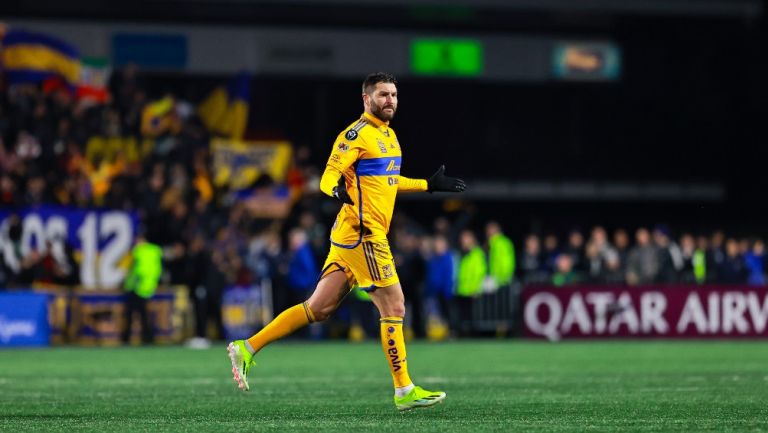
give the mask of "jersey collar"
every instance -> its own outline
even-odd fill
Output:
[[[388,125],[389,123],[390,122],[385,122],[370,114],[366,112],[363,112],[363,117],[378,128],[379,128],[384,125]]]

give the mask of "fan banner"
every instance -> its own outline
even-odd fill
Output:
[[[33,251],[43,256],[50,251],[52,255],[64,261],[64,257],[71,251],[78,266],[80,283],[87,289],[100,289],[118,288],[124,279],[126,270],[125,260],[130,252],[138,225],[138,215],[134,212],[103,209],[85,209],[57,206],[41,206],[21,209],[16,213],[0,209],[0,255],[11,268],[18,267],[21,260]],[[20,239],[13,239],[9,232],[9,225],[18,218],[22,227]]]

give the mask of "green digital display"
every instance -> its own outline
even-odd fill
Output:
[[[451,76],[472,77],[481,75],[483,68],[483,47],[479,41],[468,39],[416,39],[411,42],[410,49],[410,58],[411,72],[418,75],[441,76]]]

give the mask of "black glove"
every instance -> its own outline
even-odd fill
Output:
[[[444,175],[445,170],[445,166],[441,165],[439,169],[427,180],[428,186],[428,192],[461,192],[465,190],[466,184],[462,179],[450,177]]]
[[[333,188],[332,193],[333,197],[341,201],[342,203],[352,205],[354,204],[346,189],[346,185],[344,176],[341,176],[339,180],[338,185]]]

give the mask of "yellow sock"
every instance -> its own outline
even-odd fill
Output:
[[[310,309],[307,302],[296,305],[285,310],[260,331],[247,340],[250,345],[254,349],[254,353],[259,351],[268,344],[278,339],[282,338],[307,325],[315,321],[314,315]]]
[[[413,384],[408,374],[407,365],[405,342],[403,334],[403,317],[385,317],[380,319],[381,339],[382,346],[389,365],[395,387],[398,388],[408,386]]]

